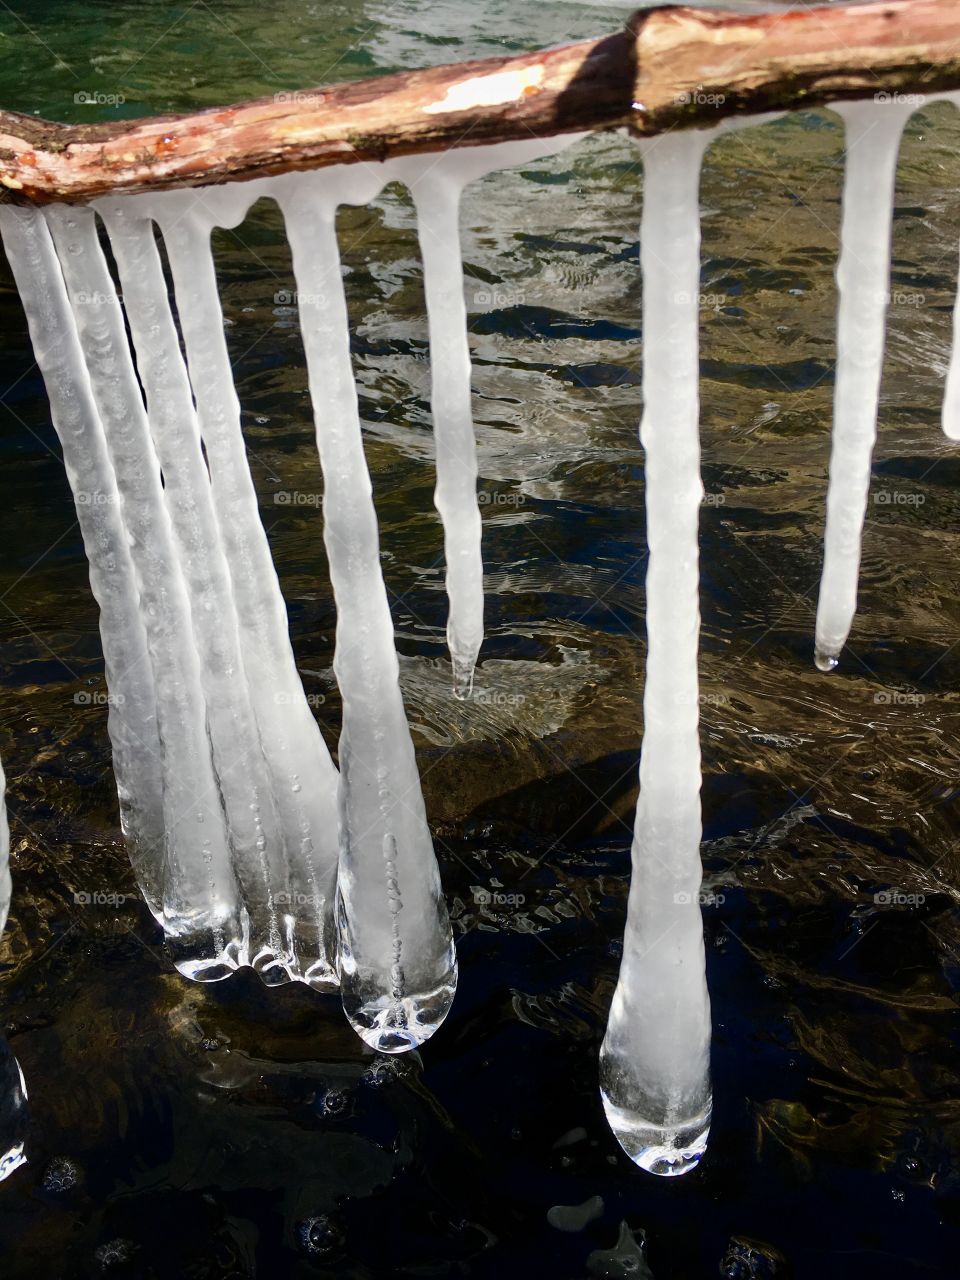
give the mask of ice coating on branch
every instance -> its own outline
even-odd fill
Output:
[[[644,186],[641,244],[643,279],[643,415],[642,420],[649,557],[646,584],[647,659],[639,795],[632,851],[632,874],[622,960],[600,1059],[601,1096],[609,1124],[628,1156],[644,1170],[666,1176],[680,1175],[696,1165],[705,1150],[711,1115],[709,1052],[711,1033],[699,895],[701,880],[701,835],[698,676],[699,607],[698,516],[703,490],[699,469],[698,302],[700,268],[699,174],[709,133],[676,133],[644,144]]]
[[[337,610],[335,670],[344,705],[340,747],[340,860],[338,894],[341,995],[346,1016],[364,1041],[381,1052],[400,1052],[422,1043],[436,1030],[450,1009],[457,981],[456,957],[402,698],[393,625],[380,564],[379,533],[362,439],[356,387],[351,366],[348,319],[334,222],[338,203],[369,201],[384,179],[377,172],[306,174],[279,195],[291,249],[324,484],[324,535]]]
[[[24,308],[36,360],[47,387],[53,425],[59,437],[89,566],[91,588],[100,608],[100,626],[107,680],[111,695],[108,717],[122,824],[134,861],[153,862],[164,841],[161,764],[153,678],[132,563],[114,475],[56,253],[43,215],[34,208],[0,206],[0,231]],[[196,910],[217,919],[227,907],[218,886],[213,898],[204,886],[197,886]]]
[[[878,103],[853,102],[835,106],[845,123],[847,156],[844,179],[838,283],[837,359],[823,567],[816,623],[815,658],[818,668],[827,672],[836,666],[855,614],[862,539],[876,434],[890,279],[890,253],[896,169],[901,133],[914,107],[900,102]]]

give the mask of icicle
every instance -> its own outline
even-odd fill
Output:
[[[0,1184],[27,1161],[25,1147],[28,1130],[27,1097],[26,1087],[22,1071],[5,1038],[0,1031]]]
[[[286,861],[273,875],[273,888],[284,893],[290,927],[312,917],[317,939],[312,946],[316,957],[306,977],[314,985],[335,986],[336,931],[333,911],[338,857],[337,820],[337,772],[308,703],[296,667],[288,632],[286,612],[247,461],[210,244],[210,224],[202,222],[192,193],[166,202],[160,221],[173,276],[180,320],[210,474],[215,511],[230,572],[239,623],[243,663],[286,850]]]
[[[36,359],[47,388],[53,424],[60,440],[89,566],[91,588],[100,608],[100,626],[110,698],[108,717],[122,824],[135,863],[154,865],[163,847],[162,788],[154,684],[116,483],[89,382],[61,272],[46,223],[38,209],[0,205],[0,232],[24,307]],[[213,919],[228,911],[225,902],[205,896]]]
[[[466,185],[492,171],[538,159],[565,150],[584,135],[579,134],[550,139],[534,139],[394,161],[385,167],[408,185],[416,206],[430,340],[431,402],[436,452],[435,504],[443,522],[449,614],[447,630],[455,696],[463,700],[471,694],[476,662],[483,638],[483,567],[481,551],[481,520],[477,499],[478,466],[471,408],[471,373],[459,224],[461,196]]]
[[[960,282],[958,287],[953,315],[953,333],[951,351],[946,381],[942,415],[942,424],[945,435],[952,440],[960,440]]]
[[[335,225],[337,204],[370,200],[383,180],[376,173],[306,174],[279,195],[291,247],[324,483],[324,535],[338,614],[335,669],[343,700],[340,769],[341,851],[338,908],[342,1000],[348,1019],[365,1042],[383,1052],[400,1052],[423,1042],[437,1029],[450,1008],[457,981],[456,958],[398,681],[399,670],[390,611],[380,565],[377,521],[363,447]]]
[[[815,658],[818,669],[828,672],[836,666],[855,614],[863,528],[868,498],[884,349],[884,332],[889,293],[891,232],[897,159],[902,130],[914,107],[908,104],[855,102],[833,106],[845,123],[847,157],[844,183],[840,254],[837,271],[839,293],[836,378],[823,565],[816,624]]]
[[[952,440],[960,440],[960,284],[958,288],[953,315],[952,342],[942,409],[942,424],[945,435]],[[943,100],[960,109],[960,92],[950,91],[931,95],[923,101],[923,105]]]
[[[198,932],[209,926],[210,912],[197,910],[212,892],[221,903],[234,902],[236,894],[217,782],[211,763],[198,660],[191,639],[190,612],[163,497],[160,473],[126,336],[123,317],[90,210],[54,205],[44,211],[59,257],[122,506],[156,690],[156,711],[162,764],[164,840],[149,859],[141,856],[134,865],[146,898],[169,936],[196,949]],[[222,908],[212,914],[214,937],[199,944],[214,964],[224,945]]]
[[[10,838],[5,799],[6,780],[2,765],[0,765],[0,934],[2,934],[7,918],[11,901],[12,885],[9,867]]]
[[[169,306],[152,224],[135,213],[132,202],[106,201],[99,206],[108,228],[146,399],[151,432],[164,480],[164,493],[188,595],[214,765],[225,814],[232,858],[242,897],[234,903],[238,923],[219,957],[196,959],[184,937],[178,967],[189,976],[208,980],[225,976],[230,969],[251,963],[269,983],[281,977],[276,964],[290,965],[274,899],[274,885],[281,884],[282,850],[274,807],[243,667],[230,575],[221,542],[189,384]]]
[[[641,257],[643,273],[643,410],[641,437],[645,452],[648,563],[646,609],[648,646],[639,796],[632,852],[633,867],[622,961],[600,1059],[601,1094],[608,1121],[625,1152],[643,1169],[670,1177],[694,1167],[705,1150],[711,1114],[709,1069],[710,1023],[699,893],[701,878],[700,750],[698,736],[698,511],[703,492],[699,468],[698,410],[699,172],[709,134],[686,132],[645,143]]]
[[[436,476],[435,503],[444,527],[449,616],[447,630],[455,696],[464,699],[471,693],[475,665],[483,637],[483,568],[481,552],[481,519],[477,499],[477,459],[471,408],[471,373],[458,220],[464,178],[444,173],[442,163],[435,162],[438,170],[429,183],[410,183],[417,211],[430,339],[431,401],[436,447]]]
[[[22,1072],[4,1037],[0,1031],[0,1183],[26,1162],[25,1141],[27,1128],[26,1091]],[[11,900],[11,880],[9,870],[10,839],[5,802],[5,776],[0,766],[0,935],[5,927]]]

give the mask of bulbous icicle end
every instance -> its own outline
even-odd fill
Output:
[[[466,658],[451,654],[451,660],[454,697],[460,701],[467,701],[472,694],[476,659],[475,655]]]
[[[429,992],[409,995],[399,999],[386,995],[363,1002],[353,983],[344,977],[342,988],[342,1000],[345,1013],[354,1030],[366,1044],[379,1053],[398,1054],[417,1048],[428,1040],[442,1024],[452,1006],[457,984],[457,970],[455,960],[449,978]]]
[[[608,1124],[625,1153],[638,1167],[651,1174],[662,1177],[680,1177],[696,1168],[707,1148],[711,1116],[711,1106],[709,1100],[705,1109],[695,1116],[685,1118],[668,1127],[652,1121],[636,1111],[618,1106],[601,1088],[601,1096]]]
[[[814,661],[818,670],[825,673],[832,672],[838,666],[839,660],[839,653],[818,645],[815,649]]]

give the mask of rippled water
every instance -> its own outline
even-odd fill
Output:
[[[960,1217],[957,1024],[958,948],[958,458],[938,433],[956,282],[960,121],[942,106],[911,121],[898,175],[889,346],[857,624],[838,673],[822,676],[811,663],[834,361],[835,262],[842,162],[839,121],[818,111],[725,138],[709,150],[703,181],[703,730],[708,969],[714,1007],[716,1116],[709,1158],[682,1186],[653,1184],[620,1157],[596,1098],[596,1056],[618,963],[641,727],[645,554],[639,416],[641,166],[628,141],[606,136],[470,188],[463,219],[487,568],[488,635],[471,704],[452,700],[445,654],[442,537],[433,508],[425,315],[412,209],[401,187],[340,219],[361,400],[407,701],[461,956],[461,988],[449,1022],[421,1056],[373,1065],[333,1004],[294,989],[268,995],[251,976],[200,989],[173,975],[133,883],[117,831],[97,621],[69,494],[14,288],[5,270],[0,378],[0,747],[9,778],[16,898],[0,951],[0,1009],[29,1091],[28,1163],[0,1186],[5,1276],[266,1276],[283,1275],[621,1275],[834,1278],[952,1276]],[[615,28],[627,7],[557,3],[251,4],[15,3],[0,8],[2,104],[65,120],[143,114],[580,37]],[[299,665],[328,742],[335,749],[340,710],[331,668],[334,620],[321,539],[320,484],[288,253],[274,207],[261,203],[237,232],[217,234],[218,264],[252,468],[286,595]],[[597,1195],[603,1206],[578,1232],[561,1211]],[[77,105],[76,92],[124,96],[119,107]]]

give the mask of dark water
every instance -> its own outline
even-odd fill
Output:
[[[827,678],[811,664],[834,360],[834,282],[843,139],[830,113],[805,114],[718,142],[703,176],[703,722],[707,956],[714,1015],[715,1122],[708,1158],[682,1182],[662,1184],[635,1171],[607,1132],[596,1091],[596,1059],[617,968],[641,727],[645,558],[639,417],[641,168],[628,142],[605,137],[471,188],[463,216],[485,525],[489,630],[473,704],[457,705],[448,692],[441,532],[433,509],[426,328],[412,211],[401,188],[340,217],[356,365],[407,701],[461,958],[461,985],[451,1018],[421,1054],[386,1067],[371,1061],[333,1003],[292,988],[269,994],[249,975],[203,989],[174,974],[128,869],[117,828],[97,621],[69,493],[15,292],[4,268],[0,370],[0,750],[8,773],[16,895],[0,951],[0,1011],[29,1092],[28,1162],[0,1185],[0,1244],[4,1277],[540,1276],[795,1277],[800,1280],[953,1276],[960,1237],[958,730],[960,461],[938,433],[956,280],[960,125],[940,107],[910,123],[898,179],[889,345],[858,622],[838,673]],[[0,7],[2,104],[65,120],[179,109],[612,30],[627,8],[486,1],[482,4],[46,3]],[[331,670],[334,619],[321,540],[319,477],[286,248],[274,208],[261,203],[236,233],[219,233],[217,262],[253,472],[287,600],[297,658],[327,741],[335,750],[340,710]],[[582,1231],[559,1231],[547,1210],[600,1196],[603,1208]],[[606,1257],[625,1224],[648,1247]],[[497,908],[478,902],[478,889],[523,899]],[[75,103],[77,92],[125,98],[119,105]]]

